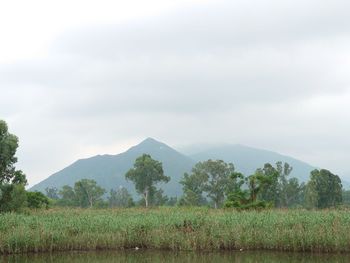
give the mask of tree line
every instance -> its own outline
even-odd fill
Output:
[[[96,181],[84,179],[75,183],[74,187],[64,186],[60,191],[50,188],[46,188],[46,194],[50,199],[55,200],[55,204],[61,206],[100,207],[119,207],[173,205],[184,206],[209,206],[215,208],[225,207],[230,208],[245,209],[274,207],[279,208],[321,208],[336,207],[343,204],[343,198],[348,191],[342,191],[341,181],[338,176],[325,169],[311,171],[310,180],[306,183],[300,183],[298,179],[290,176],[293,169],[288,163],[278,162],[274,165],[267,163],[261,168],[257,169],[254,174],[246,176],[236,171],[232,163],[227,163],[221,160],[209,160],[197,163],[190,173],[185,173],[180,183],[184,194],[179,198],[166,196],[161,188],[157,188],[157,183],[168,183],[171,178],[164,174],[162,163],[153,159],[149,154],[143,154],[134,162],[134,167],[126,173],[125,178],[134,183],[135,189],[141,198],[136,202],[126,188],[122,187],[110,191],[106,198],[106,191],[97,185]]]
[[[15,156],[18,146],[18,137],[8,132],[8,127],[5,121],[0,120],[0,212],[18,211],[27,207],[30,208],[34,208],[49,207],[49,199],[43,194],[39,192],[29,192],[24,189],[27,183],[26,175],[22,171],[15,168],[15,164],[18,160]]]
[[[0,120],[0,212],[9,211],[17,211],[24,208],[42,208],[51,205],[88,208],[89,207],[118,207],[175,205],[184,206],[208,206],[216,208],[224,207],[242,209],[275,207],[282,208],[302,207],[307,208],[321,208],[336,207],[343,204],[350,205],[350,191],[343,190],[340,178],[326,169],[312,170],[308,183],[302,183],[296,178],[290,176],[293,169],[288,163],[278,162],[274,165],[267,163],[261,168],[257,169],[252,175],[245,175],[235,170],[233,163],[227,163],[221,160],[209,160],[197,163],[189,173],[185,173],[179,183],[182,185],[183,195],[179,197],[168,197],[158,185],[160,183],[166,183],[170,181],[170,177],[165,175],[161,162],[155,160],[148,154],[144,154],[137,158],[133,166],[125,175],[126,180],[133,182],[140,199],[135,201],[126,188],[122,187],[111,189],[109,193],[93,180],[85,179],[78,181],[72,186],[65,185],[61,189],[53,188],[46,188],[45,195],[40,192],[31,192],[24,190],[27,183],[25,174],[14,167],[17,160],[15,154],[18,147],[18,138],[9,132],[6,122]]]

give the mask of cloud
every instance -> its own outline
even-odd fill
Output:
[[[14,64],[0,64],[0,78],[2,114],[14,127],[19,134],[25,148],[20,154],[22,158],[26,158],[24,153],[34,152],[31,158],[23,162],[24,167],[32,167],[34,181],[49,175],[45,173],[41,163],[32,164],[44,152],[50,152],[46,158],[48,172],[84,155],[112,151],[110,145],[125,145],[126,140],[131,143],[149,135],[173,144],[204,142],[237,142],[293,154],[320,167],[323,163],[340,170],[347,166],[345,161],[328,163],[326,154],[312,155],[316,151],[328,150],[335,156],[344,154],[343,143],[350,128],[345,120],[349,120],[350,107],[341,99],[348,96],[350,89],[350,79],[348,69],[350,65],[349,1],[335,1],[240,1],[234,1],[217,1],[183,9],[179,8],[160,15],[120,24],[88,25],[65,32],[57,37],[50,49],[47,57],[34,60],[21,61]],[[330,115],[325,112],[325,108],[329,109]],[[334,139],[331,133],[339,135]],[[327,140],[334,143],[323,144]]]

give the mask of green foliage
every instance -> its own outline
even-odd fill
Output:
[[[21,211],[26,205],[27,198],[25,189],[23,184],[1,184],[0,187],[0,211],[3,212],[14,212]]]
[[[18,159],[15,156],[17,150],[18,144],[18,139],[14,134],[9,133],[7,125],[5,121],[0,120],[0,212],[18,211],[24,207],[26,203],[26,197],[24,187],[27,182],[26,178],[23,172],[19,170],[16,170],[14,166]]]
[[[44,208],[48,209],[49,207],[49,198],[40,192],[26,192],[27,198],[27,204],[29,208],[39,209],[40,208]]]
[[[257,210],[269,208],[271,208],[271,204],[265,201],[255,200],[257,201],[252,202],[242,203],[239,201],[235,200],[231,201],[229,197],[228,199],[225,203],[225,207],[228,208],[235,208],[238,210],[253,210],[251,209]]]
[[[108,206],[106,205],[102,198],[106,191],[104,189],[97,185],[96,181],[87,179],[83,179],[76,182],[74,188],[70,186],[66,185],[62,187],[62,188],[58,193],[61,198],[57,199],[55,202],[55,206],[65,206],[80,207],[84,208],[89,207],[104,207]]]
[[[105,193],[106,192],[104,189],[97,185],[96,181],[87,179],[83,179],[75,183],[74,188],[75,198],[77,202],[80,207],[92,207],[97,203],[101,201],[102,201],[102,197]]]
[[[258,169],[257,172],[266,177],[265,184],[260,188],[259,199],[274,204],[275,207],[283,207],[285,208],[303,204],[304,184],[299,184],[298,178],[288,178],[293,169],[288,163],[277,162],[275,167],[268,163],[264,165],[263,169]]]
[[[61,196],[62,197],[58,199],[56,203],[56,205],[61,206],[77,206],[77,199],[74,190],[71,186],[66,185],[65,184],[59,192],[59,196]]]
[[[213,201],[215,209],[216,208],[220,207],[224,201],[225,197],[225,194],[228,190],[229,185],[234,188],[235,187],[231,185],[235,182],[230,175],[234,174],[234,167],[232,163],[226,163],[221,160],[213,160],[209,159],[208,161],[202,162],[197,163],[193,169],[191,175],[185,173],[183,178],[180,183],[183,185],[184,197],[182,203],[190,205],[198,205],[203,203],[203,198],[202,193],[205,192],[209,198]]]
[[[350,190],[343,190],[342,192],[342,196],[343,204],[347,206],[350,206]]]
[[[0,120],[0,184],[12,183],[11,182],[13,178],[15,170],[14,165],[17,161],[17,159],[15,156],[18,146],[18,137],[8,132],[8,127],[5,121]]]
[[[140,194],[142,194],[145,201],[145,206],[148,207],[149,203],[149,199],[152,194],[152,191],[155,191],[155,184],[162,182],[166,182],[166,183],[170,181],[170,177],[164,175],[163,167],[161,162],[154,160],[151,156],[147,154],[143,154],[143,155],[139,157],[135,160],[134,167],[127,172],[125,176],[126,179],[132,181],[135,185],[136,191]]]
[[[333,207],[342,204],[342,186],[340,178],[336,175],[332,174],[330,171],[323,169],[320,170],[316,170],[312,171],[309,182],[307,183],[305,196],[306,202],[306,206],[309,208],[324,208]]]
[[[169,200],[169,198],[166,194],[165,196],[163,189],[154,189],[151,194],[150,197],[150,201],[151,205],[156,206],[162,206],[166,204]]]
[[[188,173],[185,173],[183,178],[180,182],[183,186],[183,192],[184,194],[180,201],[180,205],[195,206],[203,205],[206,201],[207,200],[203,197],[204,185],[207,181],[207,177],[205,174],[201,173],[197,173],[193,172],[190,176]]]
[[[262,169],[258,169],[255,174],[256,177],[259,184],[259,199],[272,203],[276,206],[278,206],[279,196],[279,178],[280,174],[279,174],[278,170],[269,163],[266,163]],[[255,201],[256,197],[255,199],[252,201]]]
[[[276,207],[290,207],[299,205],[303,203],[304,188],[303,184],[299,185],[299,181],[295,178],[287,179],[293,168],[287,163],[277,162],[275,167],[268,163],[264,165],[264,167],[256,170],[254,174],[245,178],[240,174],[240,183],[236,183],[237,187],[231,190],[227,195],[228,197],[225,204],[226,207],[232,207],[245,209],[254,208],[264,208],[272,205]],[[248,190],[243,190],[241,189],[243,179],[245,180]]]
[[[262,189],[267,189],[269,185],[271,185],[272,181],[271,177],[262,171],[263,170],[258,169],[255,174],[245,178],[248,188],[248,190],[242,190],[241,188],[237,188],[229,194],[227,199],[225,203],[225,207],[230,207],[244,210],[251,209],[259,209],[266,208],[271,206],[269,202],[265,200],[257,200],[257,196]]]
[[[169,197],[166,203],[164,204],[167,206],[176,206],[178,203],[178,198],[176,197]]]
[[[287,183],[282,189],[281,194],[283,199],[282,200],[281,207],[294,207],[303,205],[304,201],[305,189],[305,184],[303,183],[299,184],[299,182],[297,178],[292,178],[288,179]]]
[[[122,187],[117,190],[113,190],[113,189],[110,190],[110,194],[108,198],[108,201],[109,207],[131,207],[135,205],[133,199],[131,195],[125,187]]]
[[[110,249],[115,250],[139,247],[150,249],[206,251],[223,250],[263,250],[327,252],[350,252],[350,235],[345,234],[350,232],[350,221],[349,210],[322,210],[318,211],[298,210],[263,210],[236,211],[232,209],[219,209],[174,207],[170,208],[161,207],[154,209],[133,208],[123,209],[62,209],[58,208],[46,210],[40,209],[24,214],[9,213],[0,215],[0,253],[15,253],[90,250]]]
[[[57,188],[55,187],[51,188],[47,187],[45,190],[46,194],[47,197],[53,200],[58,200],[59,198],[59,192]]]

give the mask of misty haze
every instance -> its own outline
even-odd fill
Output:
[[[342,0],[327,1],[227,0],[140,0],[34,1],[14,0],[0,3],[0,149],[0,261],[15,260],[1,255],[23,253],[18,262],[46,262],[49,258],[25,256],[30,252],[48,252],[54,262],[77,261],[108,262],[117,257],[122,261],[139,261],[152,262],[175,261],[221,262],[262,261],[263,256],[250,251],[259,250],[307,252],[303,255],[264,252],[268,262],[346,262],[345,256],[333,257],[332,253],[350,253],[350,244],[350,207],[350,103],[350,2]],[[183,253],[177,258],[173,251],[198,251],[200,254]],[[91,251],[85,255],[72,255],[71,251]],[[116,254],[104,252],[100,255],[95,250],[117,250]],[[216,251],[211,256],[200,253],[204,251]],[[313,257],[308,252],[327,254]],[[236,257],[235,252],[244,254]]]

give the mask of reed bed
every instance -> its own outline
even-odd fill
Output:
[[[107,209],[103,210],[85,209],[56,209],[33,211],[22,214],[9,213],[0,215],[0,254],[35,252],[116,249],[143,248],[177,250],[269,250],[292,251],[331,252],[350,252],[350,211],[344,210],[329,210],[317,211],[295,210],[275,210],[253,211],[216,210],[204,208],[163,208],[145,209],[136,208],[130,209]]]

